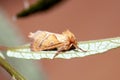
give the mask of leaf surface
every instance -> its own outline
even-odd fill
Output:
[[[89,55],[98,54],[102,53],[114,48],[120,47],[120,37],[116,37],[116,38],[103,39],[99,40],[95,40],[87,41],[79,42],[78,45],[79,47],[88,52],[84,52],[82,51],[77,49],[71,50],[66,51],[61,53],[57,56],[56,57],[56,58],[60,58],[69,59],[77,57],[84,57]],[[46,58],[53,59],[53,57],[57,51],[46,51],[32,52],[29,47],[29,45],[24,45],[26,46],[23,46],[19,48],[14,49],[10,49],[7,51],[7,55],[10,57],[22,58],[27,59],[39,59]]]

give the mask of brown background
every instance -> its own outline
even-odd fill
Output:
[[[13,16],[17,13],[23,9],[23,0],[0,0],[0,6],[6,11],[9,18],[13,23],[17,25],[19,29],[24,36],[26,40],[26,42],[30,40],[27,37],[27,36],[29,32],[33,32],[37,30],[45,30],[47,31],[60,33],[65,30],[69,29],[75,34],[78,39],[79,40],[83,41],[88,40],[98,39],[116,37],[120,36],[120,1],[118,0],[68,0],[62,4],[60,4],[57,6],[46,12],[41,13],[37,13],[25,18],[19,19],[15,21],[12,21],[12,16]],[[41,64],[44,71],[47,74],[48,80],[120,80],[120,48],[112,50],[111,50],[105,53],[105,54],[90,56],[82,58],[78,58],[67,60],[60,59],[50,60],[44,59],[37,61]],[[0,76],[0,80],[1,80],[3,79],[1,78],[6,76],[2,74]],[[36,1],[34,0],[30,0],[30,3],[34,3]]]

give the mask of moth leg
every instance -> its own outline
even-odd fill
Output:
[[[73,44],[67,45],[66,45],[58,48],[57,54],[56,52],[55,54],[53,58],[53,59],[62,52],[68,50],[69,50],[72,45]]]
[[[55,54],[53,58],[53,59],[58,55],[65,50],[64,47],[60,47],[59,49],[58,47],[58,50]]]
[[[63,51],[57,51],[53,57],[53,59],[59,54]]]
[[[83,52],[88,52],[86,51],[81,48],[76,45],[78,44],[73,44],[74,47],[82,51]]]

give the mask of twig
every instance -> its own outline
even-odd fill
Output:
[[[14,80],[26,80],[23,76],[14,69],[6,60],[1,57],[0,58],[0,66],[1,66],[11,75]]]

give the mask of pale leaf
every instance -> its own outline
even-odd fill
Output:
[[[84,52],[82,51],[77,49],[71,50],[70,50],[63,52],[57,56],[56,57],[56,58],[60,58],[69,59],[77,57],[84,57],[89,55],[98,54],[102,53],[114,48],[120,47],[120,37],[116,37],[116,38],[103,39],[99,40],[95,40],[87,41],[79,42],[78,45],[79,47],[88,52]],[[7,51],[7,55],[10,57],[22,58],[27,59],[39,59],[46,58],[53,59],[53,57],[57,51],[46,51],[32,52],[29,47],[29,45],[25,45],[24,47],[23,45],[23,49],[21,46],[21,48],[11,49]]]

